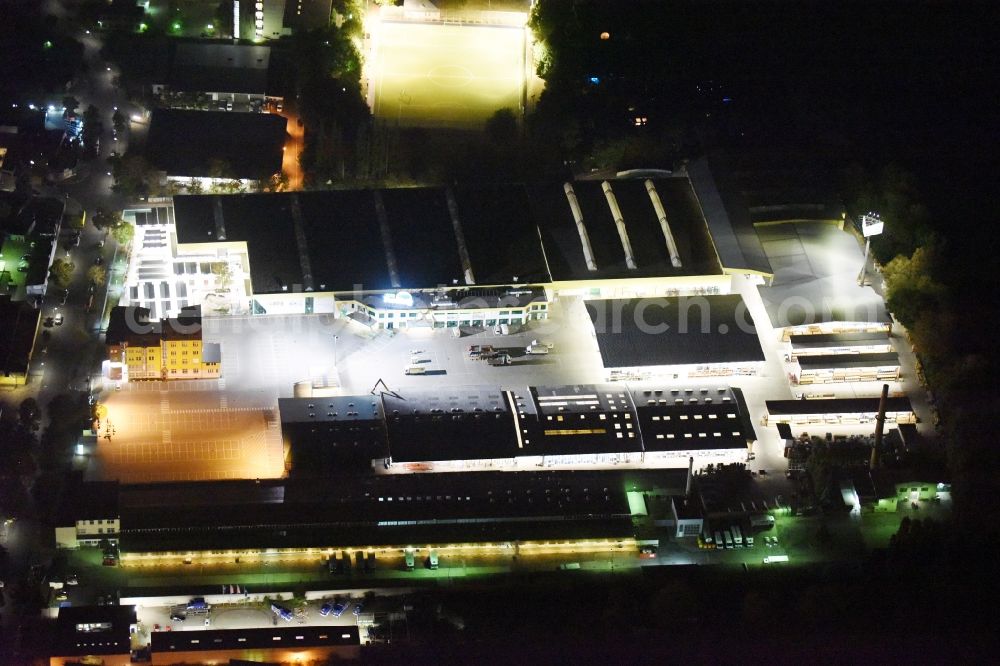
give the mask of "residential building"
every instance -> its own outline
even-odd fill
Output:
[[[56,548],[74,549],[84,546],[98,546],[105,540],[112,545],[117,545],[121,529],[118,504],[118,484],[114,482],[98,482],[84,483],[78,480],[69,485],[63,496],[57,515],[55,530]]]
[[[108,364],[105,374],[112,379],[131,380],[156,379],[215,379],[221,377],[221,349],[218,343],[205,343],[202,339],[202,331],[200,309],[195,307],[182,310],[179,317],[160,320],[150,320],[148,308],[118,306],[112,310],[107,331]]]
[[[0,297],[0,387],[18,387],[26,384],[31,370],[37,336],[40,324],[41,312],[24,302],[13,302],[8,294]]]

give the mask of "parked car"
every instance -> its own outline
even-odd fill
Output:
[[[64,317],[62,313],[58,313],[60,314],[56,314],[54,318],[54,322],[55,326],[59,326],[63,324],[64,320]]]
[[[340,617],[349,605],[336,599],[332,606],[331,611],[334,617]]]
[[[170,613],[170,620],[178,622],[182,622],[186,620],[186,616],[182,614],[177,612]]]
[[[326,602],[322,604],[319,610],[319,614],[323,617],[325,617],[331,613],[333,606],[330,602]]]

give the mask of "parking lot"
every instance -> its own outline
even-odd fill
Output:
[[[367,394],[381,379],[390,390],[485,384],[512,386],[603,382],[604,372],[586,313],[579,299],[561,299],[551,307],[549,320],[532,322],[521,330],[507,335],[494,334],[493,328],[456,337],[453,329],[372,330],[347,320],[326,315],[297,315],[262,317],[233,317],[206,319],[205,339],[222,344],[225,385],[252,391],[276,391],[278,397],[291,397],[297,381],[340,386],[343,394]],[[487,344],[510,353],[510,366],[491,366],[483,361],[469,358],[467,350],[473,344]],[[524,351],[534,338],[553,344],[549,355],[529,355]],[[405,375],[405,368],[412,360],[426,371],[419,375]]]
[[[218,381],[184,382],[182,387],[163,382],[132,382],[124,385],[122,391],[111,391],[104,400],[109,412],[98,432],[98,442],[93,457],[92,476],[132,483],[237,478],[266,478],[280,476],[283,471],[280,432],[270,397],[219,390]]]

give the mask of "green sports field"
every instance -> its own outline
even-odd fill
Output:
[[[520,28],[422,23],[384,22],[379,25],[370,60],[373,90],[373,111],[377,117],[408,126],[470,128],[479,127],[499,108],[509,108],[519,115],[524,78],[525,29]]]

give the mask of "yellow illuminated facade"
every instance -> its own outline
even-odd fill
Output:
[[[128,377],[132,379],[160,379],[162,372],[162,351],[159,343],[154,345],[140,344],[131,346],[127,343],[111,350],[112,357],[121,358],[122,352],[124,356],[124,361],[127,368]]]
[[[124,320],[122,311],[112,313],[113,322],[109,326],[107,338],[110,377],[114,379],[135,380],[212,379],[221,377],[221,353],[218,343],[205,343],[202,339],[200,320],[189,320],[185,326],[177,326],[167,322],[135,322],[147,329],[141,332],[134,332]]]
[[[163,345],[163,355],[162,366],[165,379],[186,379],[197,378],[204,379],[219,378],[221,370],[221,363],[203,360],[203,343],[201,339],[188,338],[176,340],[164,340]]]

